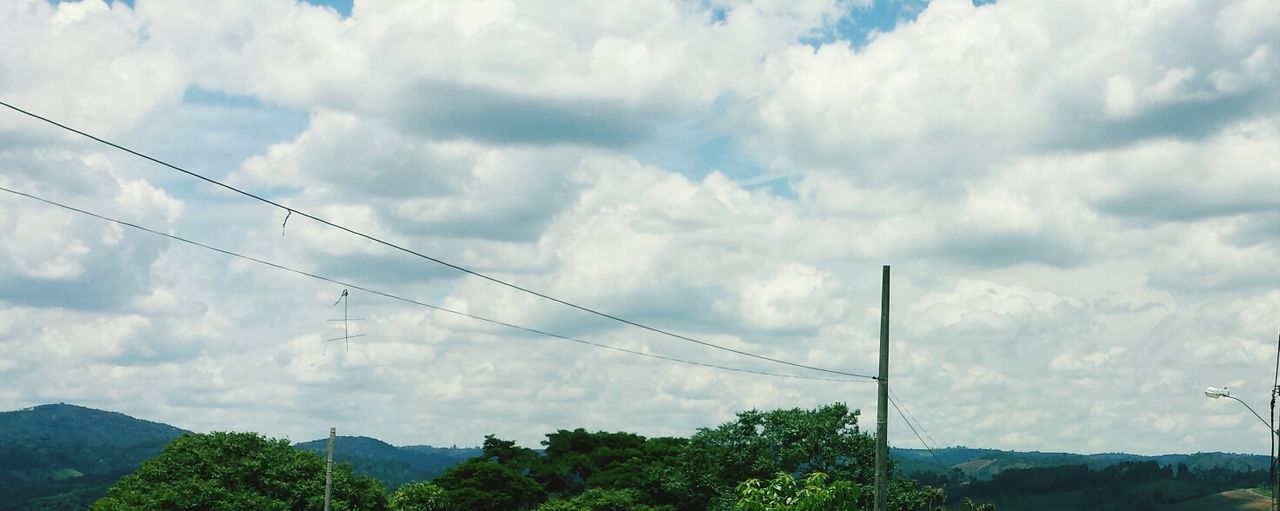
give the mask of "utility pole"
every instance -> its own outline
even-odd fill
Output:
[[[1273,486],[1272,503],[1272,511],[1280,511],[1280,476],[1280,469],[1277,465],[1280,460],[1280,454],[1277,450],[1277,440],[1280,435],[1275,426],[1277,399],[1280,395],[1280,337],[1278,335],[1276,367],[1270,404],[1270,415],[1269,413],[1272,446],[1270,474]]]
[[[886,265],[883,267],[882,288],[882,308],[880,332],[880,348],[878,380],[878,398],[877,415],[875,493],[874,511],[887,511],[888,458],[889,454],[887,441],[888,421],[887,406],[888,408],[889,326],[889,310],[890,266]]]
[[[332,481],[332,474],[334,451],[335,444],[336,428],[331,427],[327,444],[326,482],[325,488],[324,511],[331,511]]]

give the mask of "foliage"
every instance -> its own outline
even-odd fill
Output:
[[[829,476],[820,472],[812,472],[804,478],[803,483],[789,474],[780,472],[771,480],[750,479],[737,486],[738,499],[734,507],[734,511],[857,511],[862,488],[849,481],[840,481],[828,484]]]
[[[763,412],[754,410],[739,413],[736,420],[712,429],[702,428],[693,436],[680,456],[681,475],[688,486],[686,492],[691,498],[680,507],[687,509],[730,506],[736,499],[735,489],[741,481],[770,478],[779,473],[802,475],[812,472],[822,472],[838,480],[868,485],[874,478],[874,440],[868,435],[861,433],[858,426],[859,411],[850,409],[841,402],[812,410],[792,409]]]
[[[474,511],[517,511],[530,509],[545,499],[545,493],[541,485],[529,477],[510,467],[488,459],[476,458],[449,469],[432,481],[446,491],[450,505],[455,509]]]
[[[537,507],[535,511],[659,511],[664,508],[651,506],[641,502],[641,494],[637,490],[629,489],[616,490],[593,488],[571,498],[560,498],[551,500]]]
[[[210,434],[185,434],[164,448],[160,455],[146,462],[136,471],[117,482],[92,508],[96,511],[151,510],[262,510],[319,509],[323,507],[326,461],[314,454],[293,449],[286,440],[269,439],[254,433],[215,432]],[[349,465],[339,463],[333,470],[333,509],[339,511],[386,510],[386,496],[381,484],[374,480],[353,475]]]
[[[646,439],[642,436],[630,433],[589,433],[580,428],[572,431],[562,430],[546,435],[544,456],[535,475],[549,492],[562,495],[572,495],[580,493],[588,487],[619,487],[617,479],[629,477],[618,472],[623,471],[626,462],[641,455]]]
[[[444,488],[456,507],[466,509],[523,509],[549,498],[543,509],[656,509],[685,510],[730,509],[741,499],[735,490],[740,482],[783,474],[796,477],[817,472],[831,475],[830,491],[843,497],[857,496],[851,505],[870,506],[870,491],[865,488],[873,479],[874,441],[858,429],[858,412],[838,403],[813,410],[746,411],[739,414],[737,420],[712,429],[702,429],[690,439],[662,438],[649,439],[632,433],[589,432],[582,429],[556,431],[545,436],[543,454],[490,435],[485,438],[482,456],[442,475],[434,481]],[[933,490],[918,488],[910,481],[893,481],[890,487],[889,506],[895,510],[920,509],[941,499]],[[807,489],[805,495],[821,493],[816,489]]]
[[[1230,489],[1253,486],[1267,482],[1268,472],[1258,470],[1243,472],[1214,468],[1197,471],[1181,463],[1176,473],[1168,464],[1163,466],[1153,461],[1125,462],[1097,469],[1076,465],[1004,470],[988,481],[969,480],[966,484],[952,486],[949,492],[956,499],[973,497],[996,502],[1002,508],[1048,507],[1082,509],[1099,511],[1153,509],[1206,496]]]
[[[668,503],[676,499],[667,480],[671,478],[677,458],[687,440],[676,438],[648,438],[630,433],[589,432],[581,428],[570,431],[562,430],[548,434],[542,444],[546,448],[542,454],[490,435],[485,438],[483,459],[491,461],[535,480],[550,497],[572,497],[590,489],[628,489],[636,491],[638,502],[646,504]]]
[[[448,507],[447,495],[444,489],[430,482],[420,482],[403,485],[395,491],[389,499],[390,511],[446,511]]]
[[[482,458],[490,460],[504,466],[512,468],[526,474],[538,460],[539,455],[535,450],[517,446],[516,442],[499,439],[494,435],[486,435],[484,440]]]

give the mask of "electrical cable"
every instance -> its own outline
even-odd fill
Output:
[[[47,118],[0,100],[0,105],[30,117],[179,172],[244,196],[284,210],[290,214],[297,214],[320,223],[385,246],[515,290],[519,291],[591,314],[669,337],[744,356],[804,369],[838,375],[875,380],[875,376],[842,371],[797,363],[722,346],[640,323],[573,303],[496,278],[416,251],[290,207],[250,192],[197,173]]]
[[[950,470],[936,455],[934,451],[924,440],[914,426],[907,419],[895,399],[890,398],[889,401],[898,412],[916,437],[925,447],[938,465],[943,469],[945,474]]]
[[[333,278],[327,277],[223,249],[175,235],[158,231],[136,224],[112,218],[34,195],[0,186],[1,191],[25,197],[70,211],[79,213],[99,219],[223,254],[300,275],[377,295],[441,312],[452,314],[511,329],[609,350],[674,362],[716,369],[774,377],[844,383],[869,383],[870,380],[840,379],[767,372],[694,361],[607,345],[533,328],[433,305],[409,298]]]
[[[924,435],[934,447],[938,447],[939,444],[937,443],[923,426],[917,417],[913,414],[908,406],[898,397],[894,391],[890,388],[888,390],[891,398],[898,400],[906,413],[907,417],[916,424]]]

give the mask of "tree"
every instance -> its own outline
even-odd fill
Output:
[[[650,506],[641,502],[641,493],[631,489],[614,490],[594,488],[570,498],[554,499],[543,504],[536,508],[536,511],[659,511],[664,508]]]
[[[792,409],[763,412],[755,410],[737,413],[737,420],[712,429],[701,428],[689,441],[680,458],[680,467],[689,500],[681,504],[682,509],[726,508],[736,501],[735,487],[744,480],[773,478],[778,472],[798,476],[813,472],[822,472],[837,480],[866,484],[874,480],[874,442],[870,436],[862,433],[858,426],[859,411],[850,409],[841,402],[812,410]]]
[[[539,456],[537,452],[531,449],[517,446],[515,441],[502,440],[491,434],[484,437],[482,458],[513,469],[527,476],[534,464],[538,462]]]
[[[630,474],[617,473],[626,462],[642,455],[646,439],[642,436],[631,433],[588,432],[581,427],[572,431],[562,430],[546,435],[547,439],[541,442],[546,449],[534,476],[549,492],[560,495],[575,495],[590,487],[602,486],[598,476],[601,472],[610,471],[607,477],[609,484],[620,478],[627,478]]]
[[[820,472],[812,472],[805,477],[802,483],[789,474],[780,472],[771,480],[752,479],[737,485],[738,499],[734,506],[734,511],[857,511],[861,500],[862,487],[849,481],[839,481],[828,484],[829,476]]]
[[[451,468],[431,481],[445,490],[450,508],[469,511],[517,511],[530,509],[545,499],[545,491],[536,481],[512,468],[484,458],[475,458]]]
[[[445,490],[437,485],[430,482],[419,482],[403,485],[392,494],[389,501],[391,511],[445,511],[449,510],[447,496]]]
[[[315,454],[294,449],[287,440],[269,439],[255,433],[216,432],[208,434],[185,434],[166,446],[163,451],[111,487],[106,496],[93,504],[94,511],[163,510],[265,511],[323,508],[326,461]],[[386,510],[387,504],[384,488],[375,480],[354,475],[349,464],[334,465],[333,509],[337,511]]]

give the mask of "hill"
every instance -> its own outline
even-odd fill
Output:
[[[891,455],[897,464],[896,474],[909,477],[913,474],[934,474],[946,477],[949,470],[958,469],[967,478],[987,481],[1005,470],[1074,465],[1083,465],[1095,470],[1125,462],[1155,461],[1164,466],[1183,464],[1195,471],[1205,471],[1216,469],[1235,471],[1268,470],[1269,458],[1263,455],[1220,453],[1168,454],[1153,456],[1146,456],[1123,453],[1079,454],[1030,451],[1005,451],[993,449],[979,449],[963,447],[953,447],[934,450],[932,454],[928,450],[892,448]],[[945,472],[939,462],[947,467]]]
[[[51,404],[0,413],[0,511],[82,509],[105,493],[110,485],[162,451],[164,446],[186,431],[175,426],[134,418],[124,414],[65,404]],[[407,482],[430,479],[452,466],[481,453],[479,448],[440,448],[422,445],[397,447],[369,437],[339,437],[336,446],[336,460],[350,462],[357,473],[374,477],[393,489]],[[325,454],[326,439],[296,444],[296,448]]]
[[[335,439],[335,461],[350,462],[357,474],[370,476],[380,480],[390,489],[395,489],[407,482],[431,479],[448,468],[467,459],[480,455],[482,451],[478,448],[439,448],[428,446],[411,446],[397,447],[373,438],[340,436]],[[327,438],[295,444],[295,448],[312,451],[325,456],[327,445]]]
[[[169,425],[137,419],[123,414],[64,404],[52,404],[0,413],[0,510],[47,509],[83,509],[92,501],[104,494],[109,485],[161,451],[165,445],[185,431]]]

